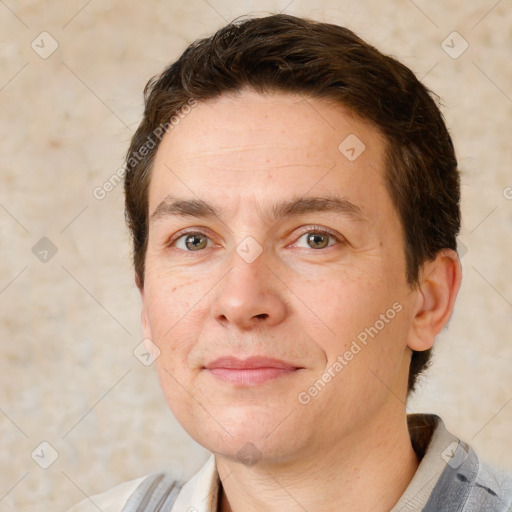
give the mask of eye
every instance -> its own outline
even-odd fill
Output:
[[[170,246],[175,246],[179,249],[184,251],[193,252],[209,247],[207,242],[212,240],[202,232],[194,231],[192,232],[184,233],[173,241],[168,244]]]
[[[340,244],[343,244],[343,240],[338,236],[333,233],[322,228],[313,227],[315,228],[309,228],[309,230],[301,235],[298,240],[297,243],[303,238],[310,248],[315,249],[323,249],[331,246],[335,244],[335,242],[329,244],[329,239],[333,239]]]
[[[309,227],[308,231],[305,231],[298,239],[296,243],[297,245],[302,238],[311,249],[324,249],[336,244],[343,245],[345,241],[342,237],[324,228],[316,227]],[[202,232],[198,231],[191,231],[180,234],[166,245],[173,246],[180,250],[188,252],[196,252],[213,246],[212,242],[210,238]]]

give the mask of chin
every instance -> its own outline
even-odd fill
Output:
[[[267,416],[264,420],[259,414],[246,414],[243,419],[231,416],[218,419],[219,424],[211,418],[206,425],[203,417],[202,422],[194,422],[192,428],[187,428],[187,424],[181,423],[192,438],[203,447],[215,454],[234,462],[238,462],[247,466],[252,466],[256,464],[274,464],[286,463],[297,458],[307,439],[286,430],[281,426],[276,428],[284,418]]]

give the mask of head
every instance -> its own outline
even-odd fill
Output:
[[[133,138],[127,156],[125,186],[127,224],[132,232],[136,282],[142,295],[144,336],[152,339],[162,353],[156,362],[164,392],[178,419],[203,421],[213,438],[237,434],[222,433],[223,425],[239,421],[240,442],[256,419],[266,428],[258,407],[287,402],[327,372],[332,376],[324,390],[301,395],[313,410],[343,396],[349,414],[363,398],[375,413],[389,398],[374,393],[378,385],[404,397],[413,390],[418,376],[428,365],[434,338],[449,319],[460,282],[460,266],[456,253],[456,239],[460,226],[459,176],[452,142],[433,96],[405,65],[383,54],[346,28],[285,15],[276,15],[231,24],[188,47],[179,59],[146,85],[144,117]],[[299,368],[284,386],[278,378],[250,389],[218,383],[203,367],[214,358],[229,353],[237,356],[262,354],[285,358]],[[185,394],[194,393],[201,404],[185,407]],[[342,364],[336,355],[348,354]],[[203,433],[191,433],[201,442]],[[386,370],[378,363],[389,360]]]

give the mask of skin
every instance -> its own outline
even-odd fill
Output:
[[[419,286],[412,288],[407,284],[402,225],[384,184],[384,155],[386,140],[375,126],[332,102],[289,94],[262,95],[248,90],[199,103],[162,141],[156,155],[149,191],[150,215],[169,195],[183,199],[200,199],[218,207],[220,216],[204,217],[161,215],[150,220],[145,279],[141,292],[143,333],[161,352],[155,363],[163,393],[176,418],[196,441],[214,453],[223,489],[218,510],[239,512],[297,510],[390,511],[406,488],[419,465],[407,431],[405,406],[411,350],[427,350],[450,317],[462,275],[456,253],[447,249],[423,267]],[[244,358],[255,355],[279,358],[303,369],[256,386],[231,385],[218,379],[203,367],[217,357],[229,355]],[[272,220],[267,213],[273,204],[299,197],[341,196],[359,207],[362,215],[358,220],[345,213],[321,210]],[[300,393],[308,390],[349,348],[359,333],[370,327],[397,302],[402,309],[387,323],[306,405],[297,400]],[[351,133],[365,143],[365,150],[352,162],[337,147]],[[249,236],[263,252],[252,262],[245,261],[235,249]],[[320,236],[316,245],[307,237],[315,228],[331,230],[335,237]],[[201,233],[193,246],[181,231],[190,228]],[[249,463],[240,455],[248,452],[254,459]]]

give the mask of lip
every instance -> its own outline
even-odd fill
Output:
[[[278,359],[258,356],[253,356],[242,360],[232,356],[219,358],[205,366],[205,370],[215,377],[225,382],[235,384],[248,386],[261,384],[271,380],[291,375],[303,367],[298,367]]]
[[[231,356],[226,357],[221,357],[206,365],[205,368],[210,370],[220,368],[226,369],[241,370],[247,369],[270,368],[288,370],[293,370],[299,368],[279,359],[257,356],[252,356],[246,359],[241,359]]]

